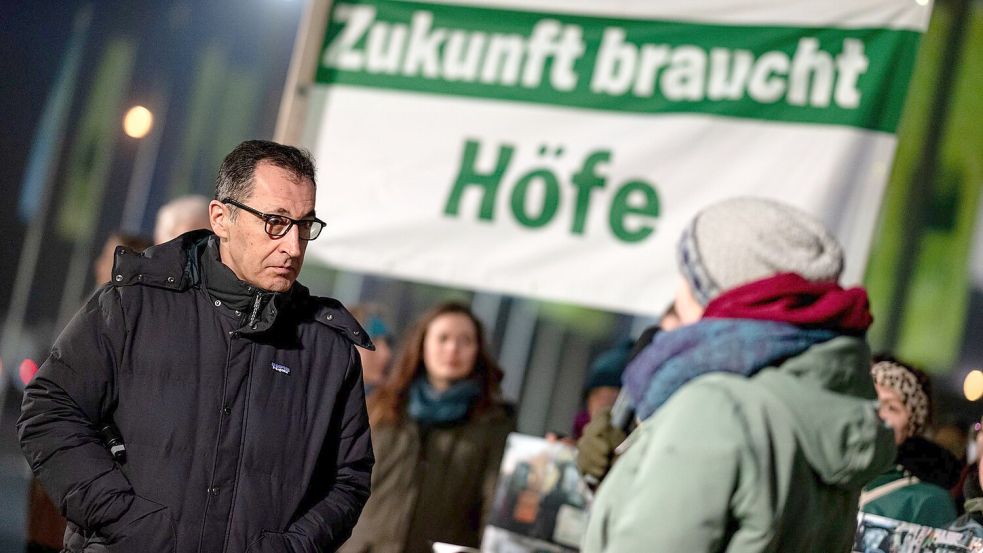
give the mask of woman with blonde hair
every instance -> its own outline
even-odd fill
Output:
[[[502,400],[499,386],[503,373],[486,345],[482,325],[468,308],[456,303],[443,303],[431,309],[416,322],[399,349],[388,380],[368,401],[376,463],[372,474],[372,494],[344,551],[430,552],[433,541],[477,548],[484,522],[491,505],[505,441],[514,424],[511,410]]]

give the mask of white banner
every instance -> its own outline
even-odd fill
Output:
[[[700,208],[719,199],[745,195],[779,198],[820,216],[844,242],[848,253],[846,281],[856,282],[861,276],[895,145],[894,136],[917,46],[930,9],[911,1],[861,0],[837,8],[805,2],[752,2],[713,0],[714,9],[669,7],[650,2],[577,2],[421,3],[387,0],[336,4],[323,44],[303,140],[318,160],[318,215],[328,223],[321,237],[310,245],[308,254],[339,267],[402,278],[592,306],[622,312],[656,314],[664,309],[676,286],[675,244],[683,226]]]

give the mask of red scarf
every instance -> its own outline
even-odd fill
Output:
[[[784,273],[760,280],[729,290],[711,301],[703,314],[703,318],[727,318],[750,319],[784,322],[803,327],[831,329],[851,334],[863,334],[873,322],[866,291],[861,288],[844,289],[834,282],[811,282],[794,273]]]

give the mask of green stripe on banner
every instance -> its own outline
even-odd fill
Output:
[[[894,133],[898,124],[920,37],[916,31],[875,28],[852,29],[694,24],[675,21],[606,18],[386,0],[335,3],[317,73],[317,82],[632,113],[699,113],[773,121],[843,125]]]

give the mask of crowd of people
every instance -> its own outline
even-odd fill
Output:
[[[228,154],[219,171],[214,198],[184,197],[161,209],[154,243],[113,234],[94,268],[100,286],[53,345],[51,355],[26,387],[18,437],[36,476],[34,547],[69,551],[426,552],[438,541],[477,549],[490,511],[507,437],[516,427],[515,409],[501,397],[502,374],[480,320],[462,303],[441,303],[422,315],[403,333],[391,330],[384,308],[369,304],[347,309],[334,299],[314,297],[297,281],[307,245],[325,226],[315,214],[316,179],[309,153],[267,141],[247,141]],[[983,499],[979,464],[970,466],[926,437],[932,413],[930,381],[922,371],[891,356],[872,356],[864,335],[873,322],[864,290],[839,286],[844,252],[834,236],[809,214],[770,199],[740,198],[717,202],[695,215],[678,242],[679,287],[660,324],[602,354],[592,363],[584,389],[584,409],[574,420],[578,469],[596,490],[582,546],[583,551],[850,551],[860,511],[983,536]],[[63,526],[50,524],[57,511]]]

